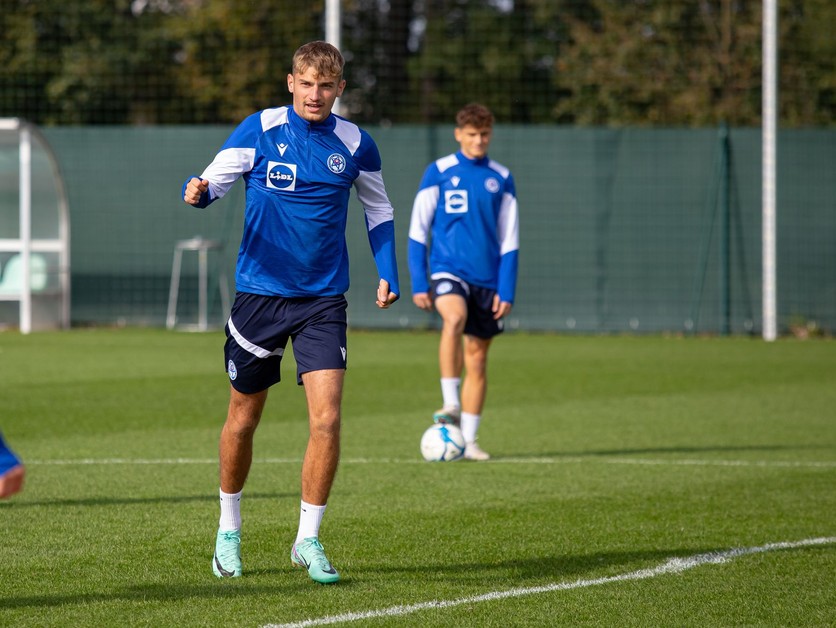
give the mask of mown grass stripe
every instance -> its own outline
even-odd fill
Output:
[[[554,458],[496,458],[479,464],[558,464],[587,463],[662,466],[670,465],[677,466],[767,467],[806,468],[836,468],[836,461],[793,461],[676,459],[611,458],[599,456],[586,457],[578,456]],[[140,458],[86,458],[82,459],[25,460],[27,465],[59,466],[110,465],[166,465],[189,464],[217,464],[219,460],[212,458],[200,459],[184,458],[149,459]],[[341,460],[339,464],[431,464],[419,459],[385,458],[346,458]],[[262,458],[252,460],[257,464],[298,464],[302,462],[302,458]]]

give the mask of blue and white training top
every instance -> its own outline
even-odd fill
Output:
[[[428,292],[427,251],[429,245],[429,273],[431,277],[452,275],[475,285],[495,290],[503,301],[513,303],[516,290],[519,241],[518,211],[514,180],[508,168],[488,158],[468,159],[460,151],[437,160],[427,167],[414,202],[409,230],[408,259],[413,293]]]
[[[343,294],[349,289],[349,263],[345,234],[351,186],[355,186],[358,199],[364,208],[369,240],[380,278],[389,282],[391,293],[400,294],[395,248],[393,210],[382,179],[380,154],[374,140],[355,124],[333,114],[321,123],[312,124],[297,115],[289,105],[265,110],[250,115],[234,130],[212,162],[199,177],[210,182],[209,189],[201,198],[198,207],[204,207],[224,196],[238,178],[243,175],[246,187],[246,212],[236,271],[237,291],[273,296],[291,297],[332,296]]]

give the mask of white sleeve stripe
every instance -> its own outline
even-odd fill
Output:
[[[233,323],[231,316],[227,322],[230,333],[240,347],[259,358],[267,358],[274,355],[281,356],[283,355],[284,349],[280,347],[272,351],[270,351],[252,343],[242,336]]]
[[[440,190],[438,186],[432,186],[420,190],[416,196],[414,201],[409,230],[409,238],[422,244],[426,245],[428,239],[430,228],[440,194]]]
[[[266,131],[276,126],[287,123],[288,107],[279,107],[277,108],[267,109],[261,112],[261,120],[262,130]]]
[[[459,162],[456,154],[451,154],[436,160],[435,164],[439,171],[442,173],[449,168],[454,166],[458,164]]]
[[[394,210],[386,193],[381,171],[371,172],[361,171],[354,183],[358,199],[364,208],[370,231],[380,224],[394,219]]]
[[[210,190],[213,199],[223,197],[230,188],[243,173],[248,172],[252,169],[255,157],[255,148],[228,148],[218,153],[213,161],[201,174],[201,178],[210,181]]]
[[[499,163],[491,159],[489,162],[489,167],[501,175],[503,179],[507,179],[510,174],[510,170],[506,167]]]
[[[498,234],[500,242],[500,254],[502,255],[519,249],[519,232],[517,199],[512,195],[506,192],[503,196],[498,223]]]
[[[355,154],[359,147],[362,139],[359,127],[356,125],[339,118],[337,120],[334,132],[347,148],[352,156]]]

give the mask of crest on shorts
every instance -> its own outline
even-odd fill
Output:
[[[231,358],[228,362],[227,369],[229,379],[234,381],[237,377],[237,369],[235,364]]]
[[[441,295],[446,294],[452,291],[453,287],[452,282],[446,280],[439,283],[436,287],[436,295]]]

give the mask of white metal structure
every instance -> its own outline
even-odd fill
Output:
[[[767,341],[774,341],[777,336],[777,322],[776,199],[777,156],[776,145],[777,121],[778,114],[777,107],[777,0],[764,0],[763,14],[762,123],[762,312],[763,323],[762,338]]]
[[[69,215],[67,195],[56,157],[43,136],[35,126],[19,118],[0,118],[0,137],[5,138],[0,147],[18,151],[18,199],[16,233],[0,233],[0,254],[12,253],[12,257],[6,263],[0,286],[0,301],[19,303],[19,329],[25,335],[37,328],[59,327],[68,328],[70,324]],[[38,172],[38,189],[43,190],[46,185],[52,186],[49,197],[54,193],[54,207],[38,207],[33,200],[33,169],[44,157],[48,163],[49,172]],[[56,237],[33,237],[33,211],[47,212],[48,220],[52,222],[52,211],[57,224]],[[47,268],[43,266],[45,258],[58,260]],[[58,300],[56,312],[50,312],[48,305]],[[13,221],[11,216],[4,224],[8,225]],[[10,278],[13,267],[15,276]]]
[[[200,235],[193,238],[178,241],[175,246],[172,268],[166,323],[167,329],[174,329],[177,322],[177,311],[182,263],[182,255],[184,251],[192,251],[198,253],[198,324],[193,329],[197,331],[205,331],[209,330],[208,317],[208,282],[209,278],[208,265],[208,255],[210,251],[223,251],[223,245],[220,241],[203,239]],[[226,274],[221,268],[218,280],[222,306],[222,310],[226,315],[230,310],[230,298]]]
[[[339,49],[341,48],[341,0],[326,0],[325,13],[325,38],[327,42]],[[341,113],[340,101],[337,99],[332,109],[333,113],[340,115]]]

